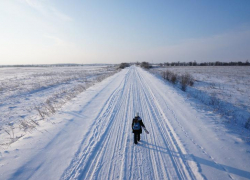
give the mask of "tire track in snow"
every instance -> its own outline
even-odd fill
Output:
[[[178,152],[179,155],[183,154],[180,148],[179,147],[179,143],[181,142],[176,143],[176,137],[172,135],[172,133],[168,125],[165,124],[162,118],[157,117],[161,117],[162,111],[161,107],[158,105],[157,101],[154,97],[154,94],[152,93],[150,88],[146,80],[142,77],[140,73],[137,72],[138,77],[143,85],[142,86],[144,90],[145,98],[147,102],[145,104],[149,105],[148,110],[152,114],[154,114],[154,120],[157,120],[157,122],[152,122],[152,118],[153,117],[149,118],[151,121],[151,123],[158,124],[158,129],[160,133],[157,135],[161,135],[163,139],[163,141],[168,148],[168,153],[170,154],[170,158],[177,174],[178,179],[194,179],[195,177],[190,169],[189,165],[186,163],[183,157],[176,157],[176,155],[172,152]],[[157,130],[154,127],[153,131]],[[159,148],[156,149],[159,151]],[[164,164],[162,161],[161,164],[163,163]],[[167,175],[163,176],[166,177],[166,176]],[[154,137],[156,136],[155,134]]]
[[[155,179],[163,179],[164,177],[164,175],[162,175],[162,170],[161,168],[163,164],[161,161],[161,157],[159,157],[158,153],[155,153],[151,151],[148,151],[149,153],[148,157],[150,157],[153,169],[153,174]],[[152,118],[149,108],[148,110],[148,102],[146,101],[146,97],[147,98],[143,89],[143,85],[141,81],[139,81],[137,72],[136,75],[138,80],[137,83],[138,84],[141,86],[140,89],[141,100],[140,101],[142,105],[140,108],[140,112],[143,112],[145,118],[145,114],[148,119],[150,119]],[[157,141],[156,138],[157,135],[154,133],[156,132],[155,130],[152,122],[150,122],[151,132],[152,136],[149,136],[152,138],[147,138],[147,140],[151,140],[151,142],[155,142]],[[166,172],[165,175],[166,177]],[[159,169],[160,167],[160,171]]]
[[[94,172],[98,172],[101,168],[101,166],[99,167],[97,166],[94,168],[89,167],[92,174],[91,176],[86,175],[84,179],[116,179],[120,177],[120,171],[115,169],[119,169],[118,163],[116,159],[122,159],[122,154],[124,154],[124,149],[122,152],[122,145],[121,143],[123,139],[124,133],[120,136],[119,137],[120,132],[124,132],[125,127],[127,127],[126,123],[128,122],[124,121],[122,123],[124,124],[120,124],[120,121],[124,115],[123,113],[126,112],[129,106],[127,105],[130,92],[130,90],[125,88],[125,89],[122,94],[121,92],[120,99],[117,101],[121,103],[120,104],[117,110],[116,116],[115,117],[112,123],[112,127],[109,129],[111,130],[108,134],[104,144],[100,150],[100,152],[103,152],[102,155],[100,153],[98,156],[99,159],[94,159],[92,164],[102,164],[102,166],[108,167],[108,172],[107,174],[103,173],[100,173],[100,177],[99,174]],[[109,150],[107,154],[111,154],[110,158],[104,162],[103,162],[99,160],[105,153],[104,153],[103,149]],[[125,110],[121,110],[122,104],[124,104]],[[114,133],[118,135],[117,137],[114,137]],[[115,139],[115,142],[113,142],[113,139]],[[120,156],[120,158],[117,158],[117,156]],[[117,152],[121,152],[122,153],[117,153]]]
[[[130,139],[128,134],[130,131],[130,122],[125,120],[124,121],[126,122],[123,130],[123,136],[121,140],[121,145],[123,150],[122,151],[122,162],[120,170],[120,174],[119,179],[125,179],[127,170],[128,160],[128,151],[130,146],[129,145]],[[133,107],[129,105],[129,102],[133,102],[132,94],[133,92],[132,87],[133,89],[132,83],[129,84],[130,89],[129,90],[130,92],[127,104],[127,111],[124,111],[123,113],[123,117],[131,117],[133,116],[132,111],[133,113]]]
[[[113,92],[109,98],[106,102],[105,105],[98,115],[95,121],[89,131],[84,137],[80,147],[70,165],[65,171],[62,176],[61,179],[68,179],[77,178],[82,174],[86,173],[88,170],[87,168],[91,162],[91,158],[95,158],[94,157],[98,151],[98,150],[102,144],[102,142],[106,135],[108,130],[109,130],[112,118],[114,118],[115,113],[111,113],[114,108],[115,105],[118,101],[119,96],[122,89],[127,80],[127,78],[129,75],[130,70],[129,70],[126,75],[124,81],[120,83],[120,84]],[[99,128],[107,128],[103,130]],[[109,122],[104,120],[109,119]],[[91,130],[92,127],[95,130]]]
[[[117,95],[114,95],[109,105],[110,105],[106,110],[102,116],[96,120],[96,124],[92,133],[88,138],[87,142],[89,143],[87,145],[83,144],[86,148],[83,150],[79,152],[74,160],[74,164],[73,166],[71,165],[69,170],[67,170],[71,172],[66,172],[66,176],[63,177],[63,179],[69,179],[76,178],[81,175],[81,172],[83,172],[87,171],[86,166],[87,168],[98,151],[99,148],[102,144],[102,142],[106,134],[110,127],[110,121],[107,125],[106,122],[102,122],[102,120],[108,118],[107,113],[111,112],[113,103],[116,102]],[[103,131],[99,130],[99,126],[106,126],[106,129]]]
[[[154,156],[153,158],[150,156],[151,152],[142,147],[140,147],[140,144],[136,145],[133,144],[133,134],[130,132],[132,131],[131,127],[132,119],[134,116],[135,112],[142,112],[144,108],[141,107],[145,105],[144,104],[142,94],[142,88],[141,88],[136,75],[135,70],[133,70],[133,91],[132,89],[133,95],[133,100],[131,106],[133,111],[133,115],[129,121],[129,128],[131,143],[129,144],[130,146],[128,153],[129,161],[128,159],[129,164],[128,164],[130,171],[127,172],[128,176],[123,179],[141,179],[143,176],[143,179],[159,179],[156,162]],[[145,142],[146,140],[147,142],[147,136],[141,138],[146,138]]]
[[[157,134],[155,133],[159,131],[157,127],[154,126],[156,122],[153,122],[152,118],[153,119],[154,119],[151,114],[152,114],[152,108],[151,110],[149,106],[151,102],[151,101],[148,100],[148,96],[147,93],[146,93],[141,80],[140,80],[140,84],[142,84],[142,93],[140,94],[144,94],[144,98],[142,98],[144,102],[142,103],[146,105],[146,106],[142,107],[147,110],[144,113],[144,118],[146,114],[146,116],[150,121],[150,131],[152,135],[151,138],[151,142],[154,142],[154,146],[156,151],[156,153],[154,153],[152,152],[150,156],[151,156],[151,158],[154,162],[154,167],[158,167],[154,169],[154,174],[158,175],[155,177],[158,179],[163,179],[169,177],[168,173],[167,172],[163,173],[162,169],[158,170],[158,168],[164,167],[164,163],[162,161],[162,157],[159,153],[158,155],[159,150],[158,145],[156,145],[157,140],[156,137],[160,138],[158,137],[159,133]],[[137,75],[139,79],[141,79],[140,78],[138,74]],[[166,169],[168,168],[163,168]],[[158,165],[157,163],[158,161]]]
[[[132,169],[129,173],[128,179],[137,179],[143,177],[144,177],[144,179],[152,179],[152,177],[157,178],[158,178],[157,172],[155,175],[155,173],[156,163],[151,164],[156,161],[154,159],[153,157],[152,161],[149,155],[145,156],[147,157],[146,162],[144,162],[144,167],[143,164],[138,163],[138,161],[143,161],[143,152],[139,150],[138,151],[138,147],[133,145],[133,135],[132,133],[130,137],[132,142],[131,144],[132,146],[130,150],[130,154],[131,169]],[[133,71],[133,99],[132,103],[133,107],[133,115],[138,111],[138,112],[142,112],[142,107],[144,104],[143,102],[142,104],[141,93],[142,93],[140,85],[138,82],[135,71]],[[133,117],[130,120],[130,126],[131,128],[132,119]],[[150,173],[149,178],[148,178],[147,173]],[[149,169],[148,167],[149,163],[151,165]],[[145,172],[144,168],[148,170]],[[147,155],[149,151],[146,151]],[[133,129],[129,130],[132,131],[132,130]],[[146,168],[145,166],[146,164]]]

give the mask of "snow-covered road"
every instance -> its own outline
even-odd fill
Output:
[[[250,179],[250,150],[249,145],[240,140],[236,135],[228,133],[221,124],[214,124],[216,116],[201,110],[197,110],[193,104],[188,101],[182,93],[177,91],[152,75],[138,67],[132,66],[107,79],[78,96],[73,102],[69,103],[57,114],[49,120],[55,124],[35,132],[15,143],[7,150],[0,152],[0,179],[99,179],[176,179]],[[133,136],[131,128],[132,120],[136,112],[139,112],[142,119],[150,134],[143,133],[141,140],[138,145],[133,145]]]

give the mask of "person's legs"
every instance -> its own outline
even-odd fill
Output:
[[[135,132],[134,135],[134,143],[137,144],[137,132]]]
[[[140,141],[140,133],[138,133],[138,139],[136,140]]]

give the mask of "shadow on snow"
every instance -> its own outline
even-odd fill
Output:
[[[182,154],[178,152],[174,152],[172,153],[176,155],[174,156],[181,158],[185,161],[195,161],[196,163],[205,165],[219,170],[222,171],[240,176],[245,178],[250,179],[250,172],[242,170],[232,167],[218,163],[216,163],[213,161],[208,160],[203,158],[198,157],[192,154]],[[153,144],[151,144],[142,140],[140,142],[142,143],[138,144],[138,146],[154,151],[160,152],[162,153],[169,154],[168,152],[169,150],[165,147],[158,146]]]

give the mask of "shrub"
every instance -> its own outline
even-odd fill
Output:
[[[147,62],[142,62],[141,65],[141,67],[147,69],[151,68],[151,65]]]
[[[35,121],[30,119],[30,120],[25,119],[23,120],[18,121],[21,122],[19,124],[19,128],[25,132],[27,131],[31,131],[32,129],[37,128],[35,127],[39,125],[38,122]]]
[[[167,71],[163,71],[161,74],[164,79],[171,82],[171,83],[176,84],[177,82],[181,84],[181,89],[184,91],[186,91],[186,87],[189,86],[193,86],[194,84],[194,78],[188,73],[182,74],[184,75],[179,76],[175,73],[169,70],[165,70]]]
[[[123,69],[130,66],[128,63],[121,63],[119,66],[120,69]]]
[[[174,85],[176,83],[177,79],[177,74],[176,73],[172,73],[171,76],[171,81]]]
[[[162,78],[166,80],[167,78],[166,71],[163,71],[161,74],[161,76],[164,77]]]
[[[186,88],[188,85],[193,86],[194,82],[193,77],[188,73],[184,73],[186,74],[181,75],[181,89],[184,91],[186,91]]]
[[[181,75],[181,89],[184,91],[186,91],[186,89],[188,82],[188,77],[186,73],[185,75]]]
[[[162,73],[162,77],[166,80],[170,81],[173,73],[171,71],[167,70]]]
[[[171,70],[167,70],[162,73],[162,77],[166,80],[172,82],[174,85],[176,83],[177,79],[177,74],[170,71]]]
[[[42,110],[41,106],[35,106],[34,108],[38,113],[42,119],[44,119],[46,115],[46,113]]]

